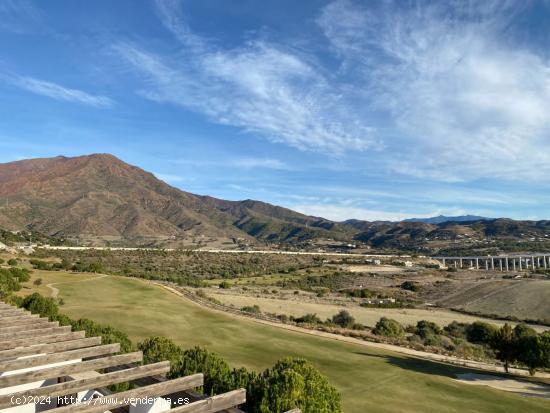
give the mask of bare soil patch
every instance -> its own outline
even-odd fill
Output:
[[[463,383],[475,385],[479,385],[488,386],[500,390],[517,393],[527,396],[536,397],[540,397],[550,399],[550,385],[519,380],[491,375],[471,373],[464,373],[462,374],[457,374],[457,380]]]

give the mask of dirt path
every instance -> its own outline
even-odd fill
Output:
[[[200,307],[235,318],[254,322],[296,332],[349,343],[357,344],[363,346],[385,350],[400,353],[431,361],[450,364],[492,372],[503,373],[503,367],[495,364],[462,359],[456,357],[419,351],[400,346],[382,343],[377,343],[331,333],[303,328],[292,325],[280,323],[234,314],[202,305],[186,297],[182,293],[171,287],[155,282],[149,282],[163,288]],[[519,376],[529,376],[528,371],[521,369],[510,368],[510,373]],[[537,373],[537,377],[544,378],[550,378],[550,373]]]
[[[84,280],[66,281],[62,282],[52,283],[46,285],[51,291],[51,298],[57,298],[59,294],[59,289],[53,286],[55,285],[86,282],[98,280],[99,279],[104,278],[110,276],[107,274],[103,274],[103,275]]]

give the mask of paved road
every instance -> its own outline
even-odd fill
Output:
[[[291,255],[331,256],[336,256],[378,258],[410,258],[410,255],[380,254],[369,254],[325,252],[282,251],[274,250],[234,250],[212,249],[192,249],[193,252],[217,253],[236,254],[241,254],[245,253],[250,254],[268,254]],[[148,248],[126,247],[91,247],[81,246],[77,247],[71,246],[37,246],[36,248],[55,250],[97,250],[104,251],[104,250],[119,251],[181,251],[181,249],[165,248]],[[419,256],[419,258],[426,258],[423,256]]]

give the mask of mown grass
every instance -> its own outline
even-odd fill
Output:
[[[243,366],[259,370],[272,365],[277,359],[287,356],[305,357],[324,373],[342,394],[344,409],[346,413],[381,412],[509,412],[513,411],[532,412],[550,411],[550,401],[525,397],[480,386],[464,385],[452,379],[456,373],[465,372],[461,368],[420,360],[395,353],[377,350],[362,346],[306,335],[231,317],[204,309],[157,286],[138,280],[111,276],[90,282],[78,282],[79,275],[52,274],[52,281],[48,274],[42,273],[43,282],[64,282],[57,285],[64,300],[62,311],[72,317],[87,317],[99,322],[108,323],[128,333],[133,340],[139,341],[150,335],[164,335],[187,347],[202,345],[221,354],[234,366]]]

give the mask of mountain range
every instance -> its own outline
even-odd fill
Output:
[[[338,222],[302,214],[289,209],[254,200],[230,201],[189,193],[173,187],[158,179],[152,174],[108,154],[94,154],[83,156],[32,159],[0,164],[0,228],[10,230],[33,230],[53,237],[74,238],[97,244],[110,243],[181,246],[198,244],[222,247],[238,244],[264,244],[269,243],[310,244],[322,240],[330,242],[354,242],[381,248],[401,248],[424,244],[429,241],[454,240],[466,237],[482,239],[488,237],[545,237],[550,231],[550,221],[516,221],[504,219],[491,220],[483,217],[436,217],[433,221],[371,222],[356,220]]]
[[[454,216],[450,216],[438,215],[440,216],[425,218],[414,218],[406,219],[402,222],[420,222],[432,224],[438,224],[446,222],[468,222],[489,220],[493,220],[495,218],[489,218],[481,216],[471,215]]]
[[[32,159],[0,164],[0,227],[12,230],[30,229],[54,236],[78,236],[86,238],[100,237],[106,240],[159,239],[215,239],[225,242],[240,239],[250,242],[257,240],[276,242],[292,239],[297,240],[330,234],[339,238],[346,238],[350,235],[346,227],[322,218],[308,216],[283,208],[254,200],[228,201],[206,196],[195,195],[172,187],[140,168],[132,166],[109,154],[95,154],[70,158],[61,156],[53,158]]]

